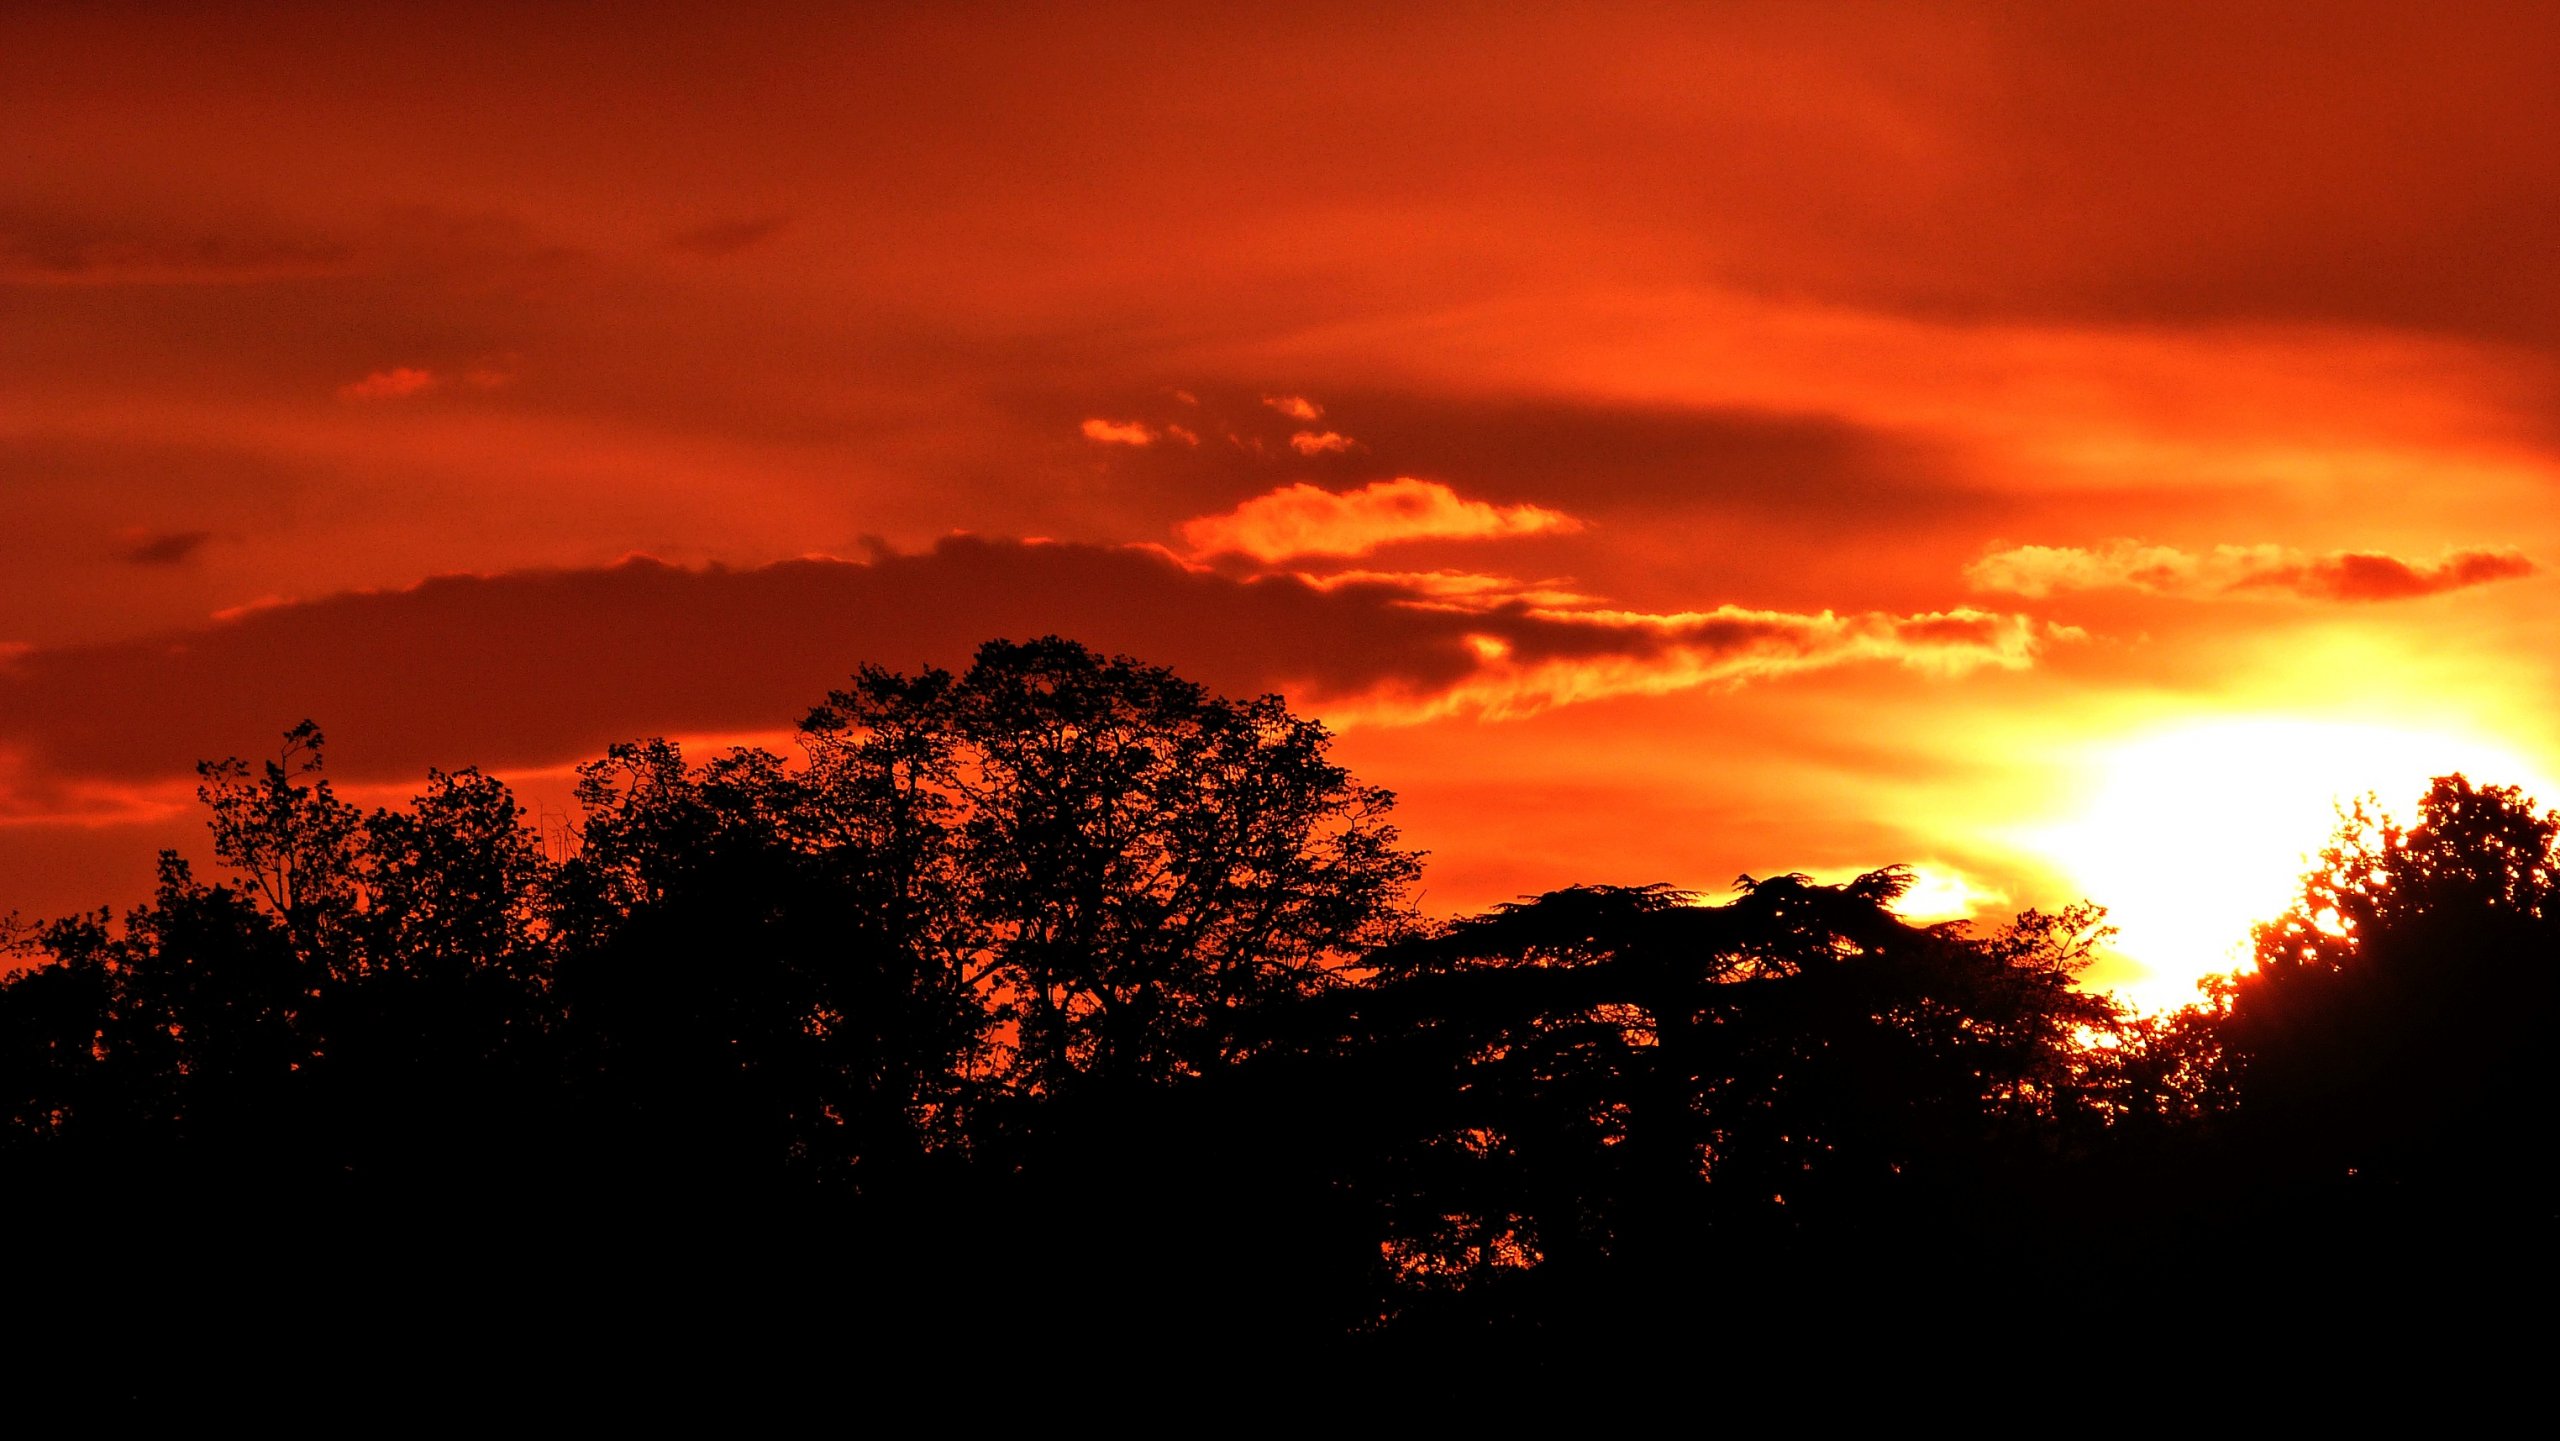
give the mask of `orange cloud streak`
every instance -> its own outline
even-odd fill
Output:
[[[1338,494],[1302,482],[1249,500],[1229,513],[1187,521],[1180,530],[1186,542],[1202,554],[1240,553],[1266,561],[1313,555],[1359,556],[1386,544],[1425,539],[1490,539],[1580,530],[1582,522],[1562,512],[1527,504],[1503,507],[1463,498],[1443,483],[1400,477]]]
[[[1968,567],[1967,577],[1976,588],[2037,598],[2070,591],[2117,589],[2186,597],[2279,592],[2313,599],[2359,601],[2406,599],[2531,575],[2537,566],[2514,550],[2452,550],[2435,562],[2410,562],[2385,553],[2345,551],[2313,556],[2278,546],[2220,546],[2203,555],[2121,539],[2101,549],[2026,546],[1995,552]]]
[[[1725,605],[1711,612],[1658,615],[1604,610],[1531,612],[1538,620],[1606,642],[1589,653],[1529,655],[1496,632],[1468,636],[1479,665],[1461,680],[1426,694],[1388,689],[1322,710],[1335,724],[1418,724],[1460,714],[1502,721],[1533,715],[1558,707],[1625,696],[1656,696],[1703,687],[1740,684],[1860,662],[1885,661],[1934,675],[1952,676],[1983,668],[2024,670],[2050,640],[2080,638],[2069,628],[2041,626],[2029,617],[1964,610],[1908,615],[1774,612]],[[1629,635],[1644,637],[1650,645],[1629,649]]]
[[[1152,428],[1138,421],[1117,422],[1100,418],[1083,420],[1080,430],[1084,437],[1098,444],[1143,447],[1153,445],[1159,434]]]

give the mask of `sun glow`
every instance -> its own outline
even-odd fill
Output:
[[[2334,832],[2339,804],[2371,792],[2388,812],[2405,815],[2434,776],[2460,771],[2477,781],[2520,785],[2535,795],[2553,794],[2535,767],[2501,745],[2455,734],[2281,718],[2252,718],[2181,727],[2106,746],[2090,757],[2091,784],[2076,815],[2019,838],[2057,864],[2075,887],[2105,906],[2119,933],[2113,945],[2140,973],[2115,988],[2122,999],[2146,1007],[2171,1007],[2193,998],[2196,980],[2243,964],[2253,923],[2277,915],[2291,900],[2306,865]]]
[[[1919,924],[1972,918],[1983,912],[2005,905],[2011,898],[2004,892],[1984,887],[1971,877],[1939,865],[1926,863],[1913,866],[1913,885],[1889,907],[1904,920]]]

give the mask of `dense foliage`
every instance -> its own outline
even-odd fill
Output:
[[[498,1294],[533,1273],[577,1276],[594,1308],[634,1274],[756,1281],[761,1305],[827,1274],[826,1321],[930,1351],[999,1317],[1047,1337],[1008,1366],[1139,1342],[1237,1365],[1254,1337],[1354,1357],[1559,1358],[1769,1344],[1775,1315],[1822,1324],[2017,1304],[2086,1282],[2097,1237],[2143,1264],[2114,1294],[2190,1305],[2194,1258],[2303,1261],[2353,1229],[2495,1213],[2539,1236],[2552,1218],[2526,1177],[2544,1134],[2560,822],[2512,791],[2442,780],[2407,827],[2357,810],[2289,913],[2261,928],[2257,968],[2178,1016],[2132,1017],[2072,984],[2105,932],[2094,908],[2023,916],[1998,932],[1907,925],[1890,910],[1908,875],[1746,880],[1720,904],[1660,887],[1576,887],[1438,925],[1408,907],[1420,864],[1387,821],[1393,799],[1328,760],[1326,732],[1272,700],[1226,701],[1164,671],[1054,640],[986,646],[965,674],[865,671],[808,716],[800,758],[742,749],[694,762],[664,740],[618,746],[583,769],[574,843],[546,847],[499,781],[437,772],[409,808],[360,811],[332,791],[317,729],[298,727],[275,762],[202,767],[219,880],[166,856],[148,903],[17,930],[22,966],[0,989],[0,1161],[13,1202],[88,1224],[147,1269],[271,1247],[325,1249],[340,1267],[463,1266]]]

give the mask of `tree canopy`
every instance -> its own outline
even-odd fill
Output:
[[[987,644],[964,672],[862,670],[806,715],[796,756],[745,747],[696,758],[664,739],[617,744],[578,773],[583,817],[564,844],[537,837],[505,784],[477,771],[433,772],[409,806],[363,810],[332,789],[318,727],[295,727],[274,761],[201,767],[216,875],[165,855],[149,901],[10,931],[24,965],[0,983],[0,1173],[13,1197],[112,1232],[91,1257],[166,1231],[169,1196],[240,1246],[548,1274],[579,1253],[595,1296],[708,1246],[770,1283],[831,1266],[849,1315],[925,1337],[1027,1327],[1013,1367],[1119,1337],[1197,1357],[1219,1337],[1332,1347],[1335,1360],[1469,1356],[1498,1367],[1628,1355],[1676,1334],[1691,1354],[1736,1355],[1844,1315],[1946,1318],[1959,1303],[2041,1306],[2100,1266],[2095,1227],[2140,1264],[2112,1284],[2168,1309],[2279,1254],[2313,1267],[2416,1216],[2538,1226],[2529,1138],[2546,1133],[2560,821],[2511,789],[2440,779],[2408,823],[2356,807],[2288,910],[2258,930],[2256,966],[2182,1014],[2135,1017],[2076,983],[2107,933],[2096,907],[2024,913],[1995,928],[1912,925],[1894,912],[1910,873],[1887,867],[1835,886],[1781,873],[1709,898],[1663,885],[1573,885],[1464,918],[1423,917],[1388,793],[1347,774],[1323,729],[1272,698],[1229,700],[1159,668],[1057,639]]]
[[[2244,1096],[2277,1147],[2315,1175],[2354,1171],[2369,1184],[2461,1185],[2529,1163],[2522,1138],[2547,1132],[2552,1089],[2550,1058],[2555,975],[2560,975],[2560,814],[2540,809],[2518,789],[2438,777],[2409,820],[2396,819],[2369,800],[2350,806],[2286,912],[2257,928],[2254,967],[2228,983],[2224,1031]]]

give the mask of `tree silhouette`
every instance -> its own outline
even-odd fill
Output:
[[[1271,699],[1226,700],[1163,670],[1053,639],[987,644],[964,672],[864,670],[807,716],[799,758],[748,748],[692,759],[664,739],[618,744],[580,770],[575,844],[547,850],[504,784],[477,771],[433,772],[409,806],[365,811],[334,792],[318,728],[296,726],[275,761],[200,768],[217,870],[165,855],[148,901],[0,933],[26,967],[0,981],[0,1192],[48,1217],[44,1254],[122,1270],[122,1296],[252,1291],[299,1256],[301,1301],[386,1358],[403,1300],[446,1275],[603,1334],[656,1305],[780,1317],[825,1294],[841,1327],[776,1351],[800,1368],[853,1348],[1020,1375],[1233,1378],[1306,1354],[1402,1385],[1514,1384],[1535,1372],[1744,1357],[1778,1375],[1837,1358],[1849,1329],[1912,1353],[1994,1315],[2104,1288],[2119,1314],[2174,1318],[2235,1297],[2343,1304],[2375,1277],[2419,1274],[2458,1236],[2485,1275],[2548,1222],[2531,1141],[2548,1129],[2553,959],[2560,954],[2560,820],[2510,789],[2440,779],[2408,825],[2357,807],[2289,910],[2258,931],[2258,966],[2185,1013],[2132,1017],[2074,984],[2106,933],[2095,907],[2024,913],[1994,930],[1908,924],[1892,912],[1909,873],[1746,879],[1718,905],[1667,886],[1574,886],[1449,922],[1417,918],[1388,796],[1331,761],[1327,732]]]
[[[968,880],[955,897],[977,958],[966,979],[989,990],[1012,1033],[1011,1080],[1045,1093],[1087,1077],[1107,1085],[1195,1074],[1221,1060],[1229,1018],[1275,999],[1309,993],[1338,979],[1332,966],[1396,933],[1419,858],[1397,848],[1388,792],[1357,783],[1328,759],[1325,729],[1288,713],[1278,697],[1228,701],[1168,672],[1052,638],[1025,644],[989,643],[966,674],[904,677],[868,669],[805,722],[819,776],[856,812],[891,801],[878,823],[905,833],[928,821],[948,830],[915,864],[948,858]]]
[[[2462,1188],[2511,1175],[2529,1153],[2518,1141],[2547,1126],[2555,969],[2560,971],[2560,820],[2512,787],[2478,786],[2458,775],[2437,778],[2407,824],[2362,801],[2345,813],[2290,909],[2256,931],[2256,966],[2228,986],[2223,1033],[2238,1063],[2241,1100],[2271,1151],[2313,1175],[2358,1177],[2365,1187]]]
[[[1258,1070],[1270,1111],[1327,1097],[1326,1125],[1237,1127],[1259,1148],[1292,1134],[1307,1148],[1288,1168],[1325,1174],[1367,1207],[1372,1306],[1407,1335],[1618,1347],[1675,1314],[1682,1334],[1749,1328],[1753,1307],[1846,1284],[1870,1288],[1881,1256],[1901,1270],[2000,1241],[1984,1229],[2056,1115],[2081,1083],[2076,1031],[2112,1021],[2113,1006],[2069,985],[2088,955],[2094,916],[2029,917],[1995,936],[1907,925],[1887,910],[1909,876],[1886,870],[1834,888],[1791,875],[1744,883],[1733,901],[1710,907],[1667,887],[1578,887],[1493,911],[1374,954],[1375,982],[1305,1000],[1272,1016]],[[1740,1309],[1702,1314],[1679,1299],[1704,1286]]]
[[[580,849],[561,872],[557,992],[568,1097],[597,1168],[645,1176],[649,1185],[763,1185],[787,1175],[866,1186],[909,1165],[934,1135],[952,1125],[991,1022],[953,969],[939,916],[918,916],[910,883],[914,846],[846,814],[847,797],[763,751],[739,750],[690,767],[673,745],[660,741],[620,746],[582,771],[580,794],[588,812]]]
[[[337,799],[325,776],[321,733],[307,722],[289,734],[281,757],[254,770],[237,760],[200,767],[215,853],[237,880],[207,884],[175,855],[164,855],[153,897],[114,924],[104,912],[45,927],[39,941],[55,963],[12,984],[6,1009],[24,1034],[6,1064],[36,1068],[10,1089],[46,1123],[17,1137],[53,1162],[78,1156],[112,1171],[185,1175],[202,1184],[291,1184],[292,1178],[333,1177],[333,1184],[461,1184],[521,1153],[538,1081],[547,940],[540,913],[549,877],[506,788],[475,773],[435,774],[411,810],[363,813]],[[87,1016],[35,1000],[76,991],[91,1001]]]
[[[338,800],[324,774],[324,736],[308,719],[287,733],[280,759],[265,763],[255,775],[239,758],[199,764],[199,798],[210,811],[210,828],[216,857],[240,874],[268,914],[280,921],[304,961],[325,964],[331,959],[361,969],[362,959],[352,954],[331,954],[347,942],[346,932],[359,906],[357,856],[363,842],[361,811]]]

